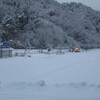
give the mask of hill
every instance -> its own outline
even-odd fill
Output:
[[[1,0],[0,3],[0,36],[3,37],[3,40],[9,40],[7,41],[13,40],[12,46],[14,47],[16,43],[16,41],[20,41],[20,44],[17,43],[19,47],[20,46],[28,47],[31,46],[37,48],[48,48],[63,47],[67,47],[71,48],[76,47],[80,47],[84,49],[99,48],[100,46],[100,12],[96,11],[91,8],[84,5],[80,3],[67,3],[61,4],[55,1],[51,0],[27,0],[29,1],[23,0]],[[6,34],[6,39],[5,37]]]

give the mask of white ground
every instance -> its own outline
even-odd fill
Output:
[[[0,100],[100,100],[100,50],[94,50],[85,52],[77,53],[68,53],[68,52],[63,55],[49,54],[50,55],[42,54],[34,54],[33,53],[31,57],[15,57],[7,59],[0,59]]]

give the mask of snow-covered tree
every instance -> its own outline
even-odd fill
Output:
[[[20,40],[22,45],[27,46],[33,46],[37,48],[46,48],[65,47],[69,47],[71,48],[76,47],[80,47],[86,49],[91,48],[95,48],[100,47],[100,12],[94,10],[80,3],[67,3],[61,4],[54,0],[0,0],[0,25],[2,28],[0,27],[0,33],[2,37],[2,33],[6,34],[9,41],[10,39],[19,40]]]

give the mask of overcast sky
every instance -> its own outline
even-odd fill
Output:
[[[91,7],[96,10],[99,10],[100,12],[100,0],[56,0],[61,3],[64,2],[80,2],[86,5]]]

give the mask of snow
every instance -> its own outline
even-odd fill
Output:
[[[100,50],[98,49],[99,50],[94,50],[77,53],[72,52],[74,53],[65,52],[67,53],[61,55],[55,54],[43,54],[37,53],[31,54],[30,52],[30,58],[29,56],[21,57],[14,57],[7,59],[0,59],[0,100],[100,100]]]

